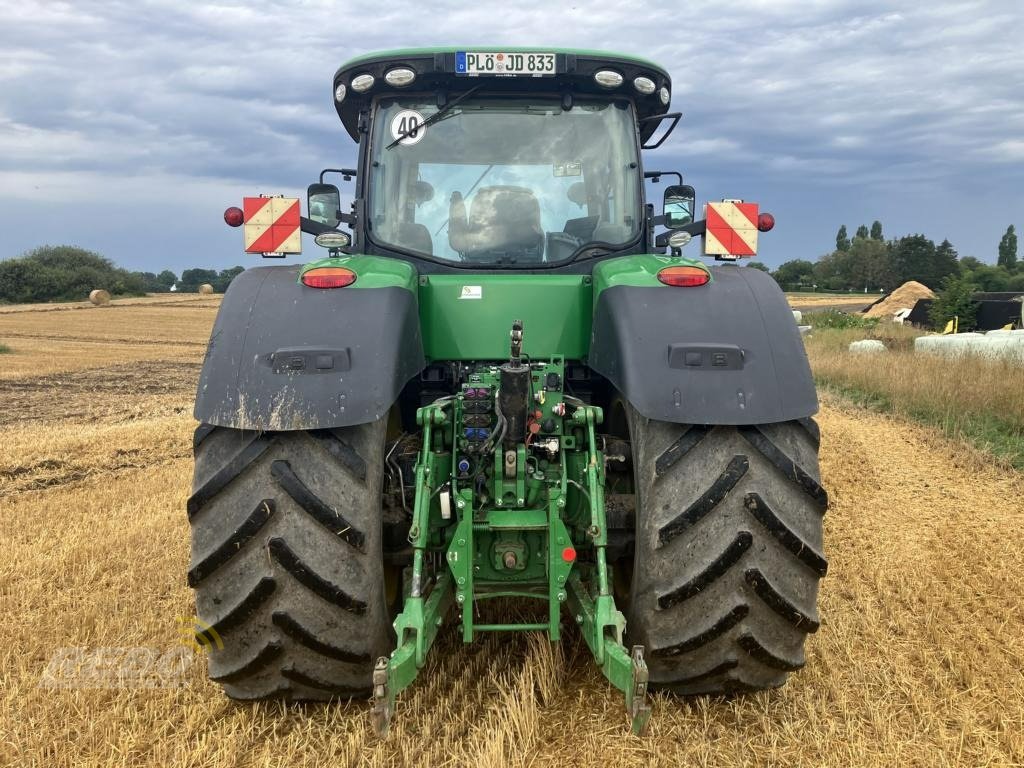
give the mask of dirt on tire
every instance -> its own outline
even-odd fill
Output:
[[[749,427],[711,427],[651,421],[630,411],[632,446],[637,465],[637,526],[631,603],[627,613],[627,643],[645,645],[652,686],[680,694],[722,694],[776,688],[805,664],[804,639],[821,625],[817,608],[818,583],[827,570],[821,538],[827,495],[819,482],[817,426],[811,419]]]
[[[393,648],[391,621],[386,601],[382,549],[381,493],[385,421],[341,429],[287,432],[256,432],[201,425],[194,434],[195,464],[193,492],[186,505],[192,533],[192,556],[187,582],[194,589],[201,637],[211,646],[209,675],[232,698],[242,700],[273,699],[307,701],[368,696],[375,661]]]

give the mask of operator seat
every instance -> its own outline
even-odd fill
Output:
[[[498,255],[510,255],[532,257],[539,261],[543,253],[544,239],[538,200],[528,188],[505,185],[480,188],[473,199],[467,216],[466,207],[461,193],[455,192],[451,196],[449,230],[449,243],[454,250],[464,255],[488,253]]]
[[[397,240],[403,246],[414,251],[428,255],[433,255],[433,243],[429,229],[424,225],[413,220],[406,220],[398,224]],[[410,209],[410,218],[414,220],[414,209],[431,200],[434,195],[434,187],[427,182],[418,180],[411,183],[408,190],[408,198]]]
[[[616,224],[605,222],[597,225],[594,230],[592,236],[593,241],[604,242],[614,245],[624,244],[631,238],[632,234],[630,227],[623,224]]]
[[[433,241],[429,230],[425,225],[415,222],[400,222],[398,226],[397,242],[404,247],[414,251],[428,255],[433,255]]]

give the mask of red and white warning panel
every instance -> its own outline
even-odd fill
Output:
[[[243,203],[243,230],[246,253],[301,253],[300,206],[298,198],[275,197],[245,197]]]
[[[706,211],[706,230],[704,244],[705,255],[726,256],[754,256],[757,251],[758,227],[758,204],[738,201],[707,202]]]

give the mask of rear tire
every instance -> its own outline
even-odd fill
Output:
[[[362,696],[370,691],[374,660],[394,647],[386,602],[381,543],[381,485],[386,424],[382,421],[350,428],[304,432],[257,432],[202,425],[196,430],[193,493],[187,504],[193,539],[188,583],[195,591],[200,641],[209,648],[209,675],[231,698],[246,700],[270,698],[309,700]]]
[[[628,643],[645,645],[652,686],[681,694],[720,694],[782,686],[790,672],[804,666],[804,637],[820,627],[816,604],[818,582],[828,568],[822,553],[823,519],[828,497],[819,482],[817,425],[811,419],[743,427],[684,425],[647,420],[627,405],[636,476],[637,510],[635,554],[627,621]]]

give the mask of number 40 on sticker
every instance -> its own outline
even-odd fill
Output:
[[[426,129],[423,125],[425,119],[423,115],[416,110],[407,109],[398,112],[392,119],[390,126],[392,138],[399,141],[400,145],[409,146],[418,143],[425,135]]]

